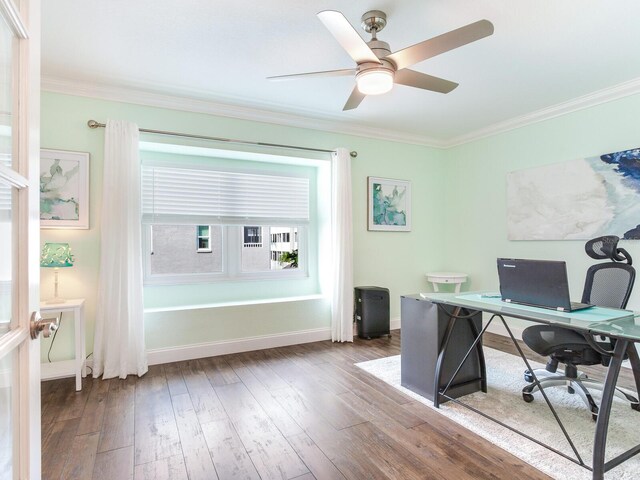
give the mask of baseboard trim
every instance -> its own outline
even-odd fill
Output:
[[[220,355],[238,353],[313,342],[331,339],[331,332],[329,328],[319,328],[285,333],[241,338],[180,346],[147,350],[148,364],[153,365],[203,358]]]
[[[327,328],[319,328],[285,333],[210,342],[158,349],[147,350],[148,364],[153,365],[203,358],[213,356],[237,353],[322,341],[331,339],[331,330]],[[75,365],[74,360],[41,364],[41,380],[49,380],[75,376]],[[492,333],[508,337],[508,332],[500,322],[493,322],[486,331]],[[395,317],[390,320],[390,330],[397,330],[401,328],[401,317]],[[518,326],[509,326],[516,339],[521,339],[523,328]],[[92,358],[86,361],[87,367],[92,367]],[[629,362],[625,361],[622,366],[630,368]]]
[[[396,330],[401,328],[401,321],[400,317],[394,317],[396,318],[391,318],[390,323],[390,330]]]
[[[50,380],[71,377],[75,377],[75,360],[71,359],[72,360],[66,360],[47,363],[41,363],[41,380]]]

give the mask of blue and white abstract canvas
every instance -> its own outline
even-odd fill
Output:
[[[640,148],[628,150],[513,172],[507,173],[507,217],[508,239],[513,240],[584,240],[603,235],[616,235],[625,239],[640,239]]]

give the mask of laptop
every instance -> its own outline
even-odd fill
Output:
[[[566,263],[561,261],[498,258],[497,263],[501,296],[504,302],[514,303],[551,309],[564,312],[569,312],[588,308],[593,305],[570,301]]]

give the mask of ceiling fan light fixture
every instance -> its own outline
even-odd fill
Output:
[[[357,73],[356,80],[358,91],[365,95],[378,95],[386,93],[392,89],[394,82],[394,77],[393,72],[387,69],[375,69]]]
[[[457,83],[407,68],[420,62],[484,38],[493,34],[494,28],[490,21],[483,19],[391,53],[389,43],[378,39],[377,34],[387,25],[387,18],[384,12],[377,10],[368,11],[361,18],[363,29],[372,36],[368,43],[362,38],[343,14],[333,10],[324,10],[317,14],[319,19],[356,64],[355,68],[324,71],[267,77],[271,80],[284,80],[308,77],[350,76],[355,73],[356,84],[343,107],[343,111],[354,110],[369,95],[379,95],[389,92],[395,83],[424,90],[446,94],[456,89]]]

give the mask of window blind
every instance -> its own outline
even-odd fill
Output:
[[[221,171],[191,167],[177,167],[142,165],[142,206],[144,223],[188,224],[210,224],[215,223],[228,224],[273,225],[306,224],[309,220],[309,179],[289,176]]]

